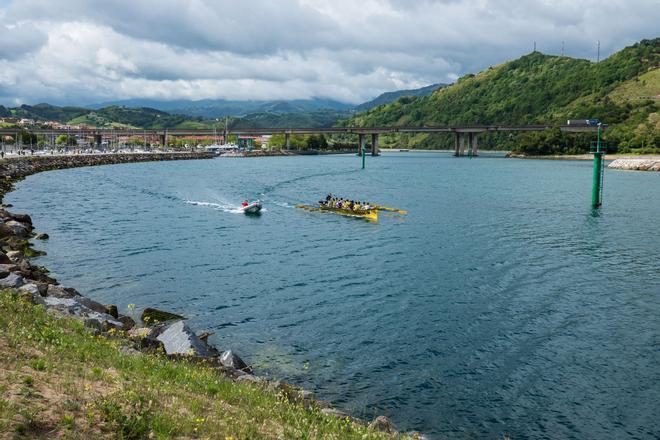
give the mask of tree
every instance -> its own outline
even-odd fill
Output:
[[[63,146],[73,146],[77,145],[77,141],[75,137],[76,136],[72,136],[63,134],[57,137],[55,141],[56,145]]]

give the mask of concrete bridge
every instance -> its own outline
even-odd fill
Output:
[[[352,134],[358,136],[358,152],[365,148],[368,137],[371,136],[371,154],[377,156],[379,149],[379,135],[383,134],[404,133],[453,133],[455,156],[462,156],[466,154],[474,156],[478,155],[478,138],[480,134],[490,132],[519,132],[540,131],[556,127],[552,125],[464,125],[460,126],[420,126],[384,127],[346,127],[312,128],[234,128],[221,131],[223,139],[227,139],[229,135],[248,136],[283,134],[285,138],[285,148],[290,149],[290,135],[323,134]],[[55,137],[64,134],[82,137],[93,137],[96,145],[100,147],[104,138],[109,139],[119,136],[127,136],[144,137],[146,143],[147,138],[157,137],[162,145],[167,145],[168,137],[203,136],[215,136],[219,131],[211,129],[62,129],[33,128],[25,130],[30,133],[50,137],[54,141]],[[562,132],[581,133],[588,132],[594,134],[597,130],[597,126],[581,125],[563,125],[558,127]],[[18,139],[19,129],[0,129],[0,135],[8,135]],[[607,126],[601,126],[602,131]]]

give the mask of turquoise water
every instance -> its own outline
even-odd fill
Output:
[[[32,215],[38,230],[50,233],[51,239],[36,245],[49,253],[37,261],[49,267],[59,280],[96,299],[121,305],[154,306],[186,314],[196,329],[216,331],[211,341],[223,349],[231,348],[262,372],[316,391],[317,396],[365,418],[387,413],[402,430],[418,429],[434,438],[495,438],[507,433],[514,438],[659,438],[660,429],[660,173],[605,171],[604,207],[597,213],[590,209],[591,166],[590,162],[513,160],[499,158],[457,159],[442,153],[395,153],[368,159],[366,172],[359,170],[360,160],[353,156],[230,159],[132,164],[56,171],[30,176],[5,201]],[[409,210],[407,217],[383,213],[378,223],[294,209],[296,203],[311,203],[330,192]],[[263,199],[266,211],[259,217],[246,217],[236,210],[244,197]]]

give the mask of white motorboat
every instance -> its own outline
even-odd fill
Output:
[[[246,214],[259,214],[262,208],[262,205],[260,201],[254,201],[256,202],[249,203],[249,204],[242,207],[243,212]]]

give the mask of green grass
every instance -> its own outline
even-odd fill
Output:
[[[107,338],[90,334],[78,320],[54,317],[43,308],[25,302],[13,291],[1,291],[0,296],[0,427],[0,436],[87,438],[218,438],[222,439],[283,438],[298,438],[375,439],[392,437],[349,421],[324,415],[317,409],[306,409],[299,403],[291,402],[282,396],[267,392],[258,386],[234,383],[220,376],[210,367],[181,361],[175,362],[159,355],[123,354],[119,348],[127,342],[121,338]]]
[[[615,101],[620,103],[624,103],[628,101],[637,101],[647,99],[650,97],[656,97],[660,96],[660,69],[655,69],[641,75],[638,77],[625,82],[614,90],[609,94],[610,98]]]

